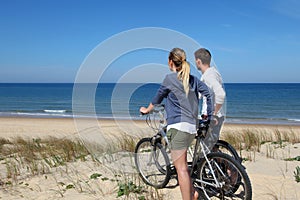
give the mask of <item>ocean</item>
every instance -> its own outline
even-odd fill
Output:
[[[300,83],[229,83],[225,85],[226,95],[226,123],[232,123],[261,124],[291,124],[300,125]],[[9,117],[32,117],[41,118],[45,117],[58,118],[87,117],[91,117],[93,113],[88,108],[85,113],[85,108],[81,109],[80,115],[73,116],[72,102],[73,83],[60,84],[56,83],[43,84],[0,83],[0,116]],[[148,105],[159,86],[158,84],[147,84],[143,85],[131,84],[124,84],[102,83],[98,85],[94,98],[95,102],[95,113],[98,118],[127,118],[140,119],[139,107]],[[117,94],[113,93],[116,87],[119,88]],[[128,95],[128,89],[134,92]]]

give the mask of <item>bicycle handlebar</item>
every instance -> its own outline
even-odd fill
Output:
[[[149,127],[154,128],[152,129],[159,130],[162,126],[163,128],[162,124],[165,122],[164,113],[165,108],[164,104],[157,104],[159,105],[155,105],[153,109],[148,113],[141,113],[141,115],[147,115],[146,121]],[[211,119],[203,120],[199,120],[198,127],[198,131],[207,131],[210,125],[213,125],[213,122],[212,124],[210,123],[214,121],[214,119],[209,120]],[[159,120],[160,125],[155,124],[155,121]],[[157,113],[158,115],[156,115]],[[158,118],[156,117],[158,116]]]
[[[146,115],[146,122],[150,128],[151,128],[156,131],[157,131],[161,129],[165,126],[165,121],[164,108],[164,104],[157,104],[159,105],[154,105],[154,108],[148,113],[141,113],[141,115]]]
[[[199,120],[199,127],[205,127],[209,126],[210,122],[210,120]]]

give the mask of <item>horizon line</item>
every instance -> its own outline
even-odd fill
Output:
[[[0,84],[116,84],[119,82],[98,82],[100,83],[92,82],[79,83],[69,82],[0,82]],[[300,84],[300,82],[224,82],[224,84]],[[146,83],[142,82],[127,82],[125,83],[120,83],[123,84],[157,84],[161,84],[161,82],[150,82]]]

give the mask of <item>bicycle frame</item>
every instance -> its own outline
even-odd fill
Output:
[[[191,164],[187,163],[191,169],[190,174],[192,175],[199,159],[201,154],[202,153],[209,166],[209,168],[213,176],[214,181],[215,183],[214,184],[198,179],[194,179],[194,181],[201,183],[203,183],[217,188],[222,187],[222,183],[220,183],[217,179],[210,162],[209,161],[207,157],[207,153],[208,154],[211,152],[207,146],[203,143],[203,140],[208,130],[208,125],[204,123],[200,125],[198,132],[195,137],[196,141],[196,143],[194,147],[194,151],[193,153],[191,147],[189,147],[187,151],[191,155],[193,159]],[[165,143],[164,145],[166,149],[169,145],[169,141],[166,135],[166,129],[167,125],[164,124],[164,117],[165,117],[163,112],[164,108],[163,106],[159,106],[157,110],[153,111],[153,112],[158,114],[159,118],[159,125],[153,124],[150,118],[146,120],[148,125],[153,128],[153,130],[157,131],[157,134],[153,136],[153,146],[157,140],[162,144],[164,139]],[[217,163],[214,163],[221,174],[221,175],[225,176],[221,169]],[[151,155],[151,156],[149,163],[153,159],[154,155]],[[198,155],[198,150],[200,146],[201,151]],[[172,163],[171,159],[170,158],[170,163]],[[201,188],[200,186],[197,187]]]
[[[207,156],[208,153],[210,153],[210,151],[207,146],[203,143],[202,138],[202,136],[198,135],[196,137],[196,142],[194,151],[193,155],[194,155],[190,174],[192,175],[194,172],[195,167],[197,164],[197,162],[200,158],[200,152],[198,155],[197,151],[198,152],[199,145],[201,150],[201,151],[203,155],[209,166],[210,171],[211,170],[215,183],[215,184],[210,183],[199,179],[193,179],[196,181],[200,183],[202,183],[216,187],[221,187],[222,185],[217,179],[212,168],[211,164],[208,159]],[[220,172],[222,172],[222,175],[225,175],[222,171],[218,165],[217,166]],[[204,189],[200,187],[201,186],[197,186],[199,187],[202,189]]]
[[[243,167],[239,162],[239,158],[229,145],[225,142],[221,140],[216,142],[216,149],[210,150],[204,141],[205,137],[213,129],[209,127],[209,121],[200,121],[194,144],[187,149],[190,156],[187,163],[194,188],[198,191],[202,198],[209,199],[213,196],[222,197],[229,195],[228,197],[245,197],[250,200],[252,194],[251,183],[248,176]],[[142,138],[138,143],[135,150],[136,155],[135,160],[137,168],[144,182],[159,189],[165,187],[169,183],[170,179],[176,177],[177,174],[170,155],[168,155],[170,152],[170,143],[167,137],[166,130],[167,127],[164,120],[164,109],[160,109],[153,111],[153,117],[147,116],[146,121],[147,123],[155,132],[154,136],[150,137]],[[143,160],[143,157],[138,156],[141,149],[141,152],[144,144],[148,153],[149,152],[147,160]],[[219,146],[224,147],[225,151],[228,150],[230,154],[225,154],[219,148]],[[144,168],[140,163],[146,164],[149,168]],[[152,177],[151,171],[155,172]]]
[[[192,151],[190,147],[188,149],[189,153],[193,156],[193,160],[191,165],[190,167],[191,169],[190,174],[192,175],[197,164],[197,162],[200,158],[200,151],[198,154],[199,146],[201,150],[202,155],[203,153],[204,158],[207,162],[211,171],[215,182],[214,184],[198,179],[194,179],[194,181],[196,181],[196,183],[194,183],[198,185],[197,182],[201,183],[215,187],[222,187],[222,183],[220,183],[217,179],[210,162],[209,161],[207,157],[207,154],[211,152],[210,151],[207,146],[203,143],[204,136],[196,134],[198,135],[195,136],[196,142],[193,154]],[[169,142],[166,136],[166,132],[164,130],[165,127],[161,129],[160,130],[153,138],[155,140],[152,142],[156,142],[156,139],[160,139],[160,142],[162,141],[161,139],[164,138],[166,143],[165,148],[166,146],[166,149],[169,144]],[[216,162],[215,164],[223,176],[225,176],[225,175],[220,168]],[[200,188],[203,189],[202,187],[198,186]]]

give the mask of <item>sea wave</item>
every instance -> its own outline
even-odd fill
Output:
[[[46,113],[65,113],[68,111],[66,110],[42,110]]]
[[[300,119],[295,119],[277,118],[255,118],[237,117],[226,117],[225,120],[226,123],[239,124],[262,124],[279,125],[300,125]]]
[[[129,116],[122,113],[114,114],[100,114],[82,113],[74,115],[72,111],[66,110],[53,110],[45,109],[47,110],[31,111],[14,111],[0,112],[0,117],[21,117],[44,118],[92,118],[114,120],[144,120],[144,118],[134,114]],[[234,124],[259,124],[288,125],[300,125],[300,119],[296,118],[285,119],[281,118],[282,119],[266,118],[255,118],[235,117],[225,117],[225,123]]]
[[[287,119],[290,121],[300,122],[300,119]]]
[[[3,117],[25,117],[42,118],[71,118],[74,116],[70,113],[55,113],[37,112],[20,112],[16,111],[18,112],[0,112],[0,116]]]

